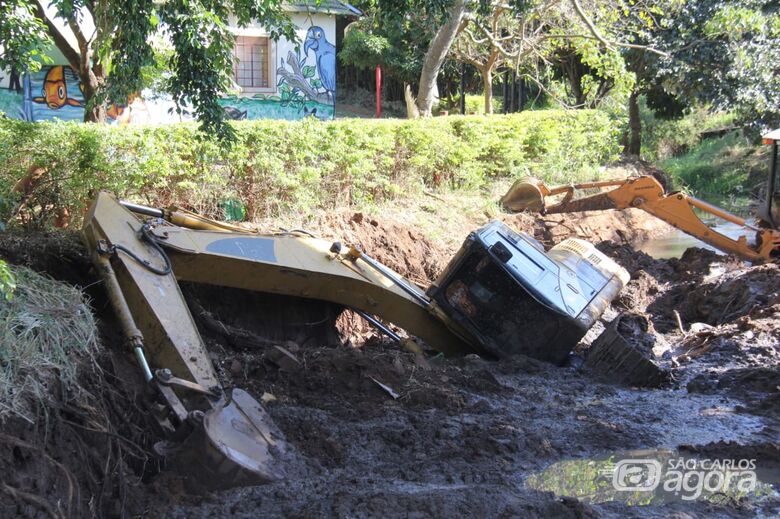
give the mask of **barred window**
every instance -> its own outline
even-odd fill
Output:
[[[237,84],[243,88],[267,88],[269,85],[269,39],[264,37],[237,36],[234,52],[234,78]]]

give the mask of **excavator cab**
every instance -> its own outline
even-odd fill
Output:
[[[766,198],[762,202],[758,210],[758,216],[766,225],[774,229],[780,228],[780,173],[778,173],[778,142],[780,142],[780,128],[763,136],[763,143],[767,145],[771,146],[770,155],[770,167],[766,190]]]

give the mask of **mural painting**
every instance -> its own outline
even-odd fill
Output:
[[[20,119],[25,119],[24,102],[24,88],[21,80],[22,76],[14,71],[6,71],[0,70],[0,111],[13,118]]]
[[[277,81],[277,93],[272,95],[266,94],[256,94],[252,96],[233,96],[222,99],[221,103],[230,117],[236,119],[247,119],[270,118],[294,120],[309,116],[324,120],[333,120],[335,113],[336,79],[336,48],[327,38],[324,30],[318,26],[311,26],[307,31],[302,53],[296,49],[289,50],[286,57],[279,60],[279,66],[276,71]]]
[[[224,97],[218,102],[223,106],[226,116],[233,120],[276,119],[296,120],[306,117],[328,120],[335,118],[336,78],[335,17],[332,12],[295,12],[293,18],[299,29],[299,44],[284,40],[272,41],[261,26],[245,28],[237,34],[235,79],[242,87],[241,94]],[[36,73],[20,74],[0,70],[0,111],[11,117],[32,121],[43,121],[56,119],[83,121],[86,102],[78,75],[67,65],[45,66]],[[134,123],[170,123],[193,119],[190,114],[178,114],[171,97],[160,93],[145,92],[131,97],[127,106],[112,105],[107,108],[108,122],[121,124]]]
[[[56,65],[42,68],[39,72],[24,74],[20,85],[18,74],[10,73],[7,87],[0,89],[0,110],[12,117],[29,121],[64,120],[83,121],[85,101],[81,84],[77,75],[68,65]],[[128,122],[125,106],[110,104],[107,110],[108,122],[115,121]]]
[[[66,71],[66,66],[53,66],[48,69],[43,78],[41,92],[41,96],[32,97],[32,103],[45,104],[50,110],[58,110],[66,105],[70,106],[83,108],[84,104],[84,100],[68,96],[68,84],[65,77]],[[79,90],[82,90],[81,84],[76,76],[68,66],[67,70],[72,77],[71,85],[76,84]],[[71,92],[72,96],[76,92]]]

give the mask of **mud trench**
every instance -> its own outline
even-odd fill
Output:
[[[475,357],[445,358],[429,350],[419,354],[404,351],[353,314],[333,305],[198,285],[182,286],[223,385],[242,388],[262,402],[293,448],[294,455],[284,462],[285,479],[268,485],[206,493],[186,472],[175,471],[153,455],[151,447],[156,438],[139,405],[144,395],[131,356],[126,353],[98,284],[77,244],[70,251],[61,237],[39,236],[34,248],[4,238],[0,243],[2,256],[86,288],[102,326],[105,370],[83,372],[113,389],[111,408],[97,414],[115,424],[108,434],[82,431],[97,418],[67,418],[83,427],[2,425],[3,433],[36,446],[33,450],[4,443],[4,472],[15,474],[12,487],[38,497],[55,508],[67,500],[69,489],[48,458],[70,470],[79,499],[62,516],[149,517],[441,517],[457,515],[531,517],[664,517],[674,514],[702,517],[773,516],[780,510],[777,486],[780,482],[780,348],[780,270],[777,265],[747,266],[735,260],[693,248],[677,260],[656,260],[624,243],[604,241],[598,247],[630,271],[632,280],[564,366],[558,367],[520,356],[499,363]],[[579,499],[535,488],[562,463],[582,461],[591,464],[613,455],[660,449],[702,458],[755,459],[764,481],[775,486],[761,496],[728,496],[719,500],[674,501],[630,506],[618,496],[597,490]],[[452,254],[406,226],[355,215],[328,222],[332,233],[362,244],[383,262],[423,284],[430,282]],[[622,311],[642,317],[631,322],[646,355],[670,375],[660,388],[640,388],[618,383],[583,369],[590,345],[603,328]],[[42,504],[7,492],[0,494],[3,516],[52,516]],[[116,447],[104,437],[115,435],[125,451],[113,451],[109,470],[96,461]],[[588,477],[589,471],[562,472],[567,482]],[[536,235],[560,240],[564,231],[549,232],[537,227]],[[72,442],[95,446],[87,458]]]

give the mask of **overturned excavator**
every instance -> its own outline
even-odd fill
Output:
[[[185,281],[331,302],[353,310],[394,340],[401,340],[401,329],[427,347],[451,355],[474,353],[497,360],[518,353],[560,365],[629,279],[626,271],[587,242],[570,238],[547,251],[529,235],[515,232],[496,220],[471,234],[436,282],[425,291],[355,247],[318,239],[300,230],[266,234],[211,220],[178,208],[157,209],[119,201],[107,193],[100,193],[85,218],[84,237],[144,382],[150,387],[148,407],[165,438],[158,445],[158,453],[196,463],[198,469],[190,471],[213,488],[264,483],[283,477],[281,459],[291,448],[258,401],[241,388],[226,389],[221,385],[178,282]]]

